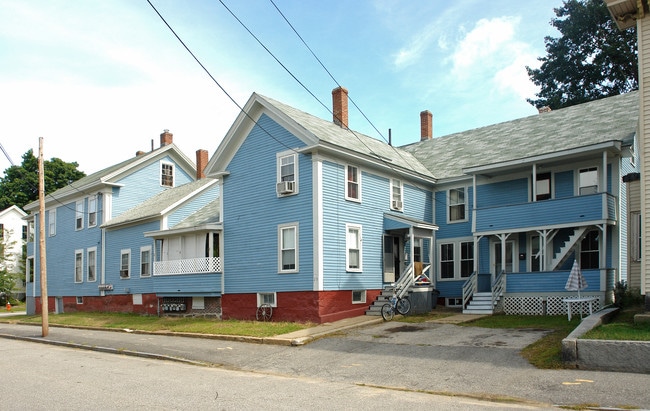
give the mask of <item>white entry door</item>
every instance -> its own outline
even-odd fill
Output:
[[[502,241],[494,241],[492,244],[491,260],[492,274],[497,276],[503,269],[508,273],[514,272],[516,259],[515,258],[515,241],[506,241],[505,244],[506,249],[505,252],[505,262],[502,261],[503,257],[502,252]]]

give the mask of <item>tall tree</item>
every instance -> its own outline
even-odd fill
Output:
[[[638,88],[637,49],[636,30],[619,31],[611,17],[603,0],[565,0],[563,7],[554,9],[557,17],[551,20],[551,25],[561,33],[560,38],[545,37],[547,56],[538,58],[542,63],[538,70],[526,66],[530,79],[541,88],[536,95],[538,99],[526,99],[537,108],[548,106],[553,109],[571,106],[600,98],[621,94]]]
[[[38,160],[30,148],[22,157],[22,163],[20,166],[14,165],[5,170],[5,175],[0,180],[0,210],[3,210],[12,205],[16,205],[22,208],[27,204],[38,199]],[[43,161],[44,171],[45,193],[48,194],[60,188],[64,187],[85,176],[84,172],[78,170],[78,163],[74,162],[68,163],[58,158]]]

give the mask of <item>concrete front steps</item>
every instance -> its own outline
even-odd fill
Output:
[[[489,292],[478,292],[474,293],[473,297],[467,307],[463,309],[463,314],[493,314],[494,310],[492,306],[492,294]]]
[[[386,303],[390,303],[390,298],[394,295],[394,290],[391,286],[383,289],[381,293],[375,300],[371,306],[365,311],[365,315],[372,316],[381,316],[381,307]]]

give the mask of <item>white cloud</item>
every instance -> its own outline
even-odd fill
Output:
[[[490,66],[494,65],[495,61],[504,57],[504,51],[511,49],[514,36],[515,28],[519,21],[519,18],[505,17],[488,20],[484,19],[479,20],[474,29],[469,32],[459,44],[451,58],[453,62],[453,69],[457,74],[461,74],[466,71],[480,67]]]

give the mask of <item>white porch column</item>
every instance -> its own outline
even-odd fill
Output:
[[[606,193],[607,191],[607,175],[608,177],[607,168],[607,151],[603,151],[602,158],[602,174],[601,172],[602,179],[600,192]]]
[[[531,182],[532,188],[532,202],[536,202],[537,190],[537,183],[536,185],[537,179],[536,180],[537,173],[536,164],[533,164],[532,169],[532,184]]]

